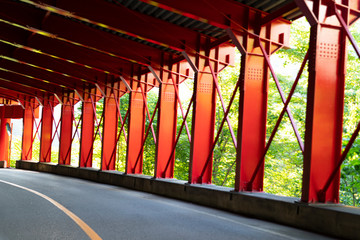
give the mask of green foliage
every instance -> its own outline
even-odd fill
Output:
[[[213,157],[213,184],[221,186],[234,187],[235,181],[236,150],[227,121],[225,121],[222,131],[219,135],[219,139],[215,146]],[[219,84],[224,102],[225,112],[223,109],[220,99],[217,100],[215,130],[215,136],[217,135],[222,121],[224,117],[232,96],[234,92],[237,81],[238,81],[240,61],[240,55],[238,51],[236,54],[236,60],[235,67],[229,67],[227,68],[219,74]],[[228,115],[229,122],[234,132],[235,141],[237,136],[238,114],[239,90],[234,94],[236,94]]]
[[[143,174],[152,176],[154,175],[155,159],[155,151],[156,151],[155,147],[156,147],[153,136],[151,128],[150,127],[148,136],[145,142],[144,150],[143,165]],[[158,89],[154,88],[152,90],[147,93],[147,103],[149,110],[150,119],[149,119],[147,114],[146,113],[146,117],[145,132],[150,126],[150,120],[152,117],[154,113],[154,111],[158,101]],[[157,128],[157,116],[158,114],[156,113],[152,122],[152,124],[154,131],[155,136],[156,136]]]
[[[175,150],[174,177],[181,180],[188,180],[189,172],[190,150],[190,143],[188,139],[188,136],[186,132],[185,125],[180,133],[180,137],[177,145]],[[190,103],[193,92],[193,80],[189,79],[183,83],[179,87],[179,91],[181,99],[183,110],[185,115]],[[177,129],[177,135],[179,134],[180,128],[183,122],[183,118],[181,114],[180,106],[178,106]],[[186,120],[191,135],[191,124],[193,105],[190,108],[189,113]]]

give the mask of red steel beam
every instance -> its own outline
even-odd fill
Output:
[[[239,31],[243,31],[249,34],[258,35],[252,31],[248,31],[247,24],[248,20],[245,16],[250,12],[251,14],[260,16],[255,20],[257,26],[260,18],[267,15],[266,13],[235,1],[200,0],[196,1],[188,0],[177,1],[167,0],[141,0],[141,1],[160,8],[179,14],[195,20],[213,25],[222,29],[226,29],[230,27],[235,30]],[[273,35],[265,37],[261,36],[263,40],[271,40],[274,44],[289,46],[289,33],[285,35],[282,42],[278,35]],[[274,21],[274,24],[289,24],[290,22],[284,19],[279,19]]]
[[[58,122],[56,123],[55,119],[53,106],[50,103],[51,112],[54,124],[55,124],[55,130],[50,140],[50,145],[45,155],[44,154],[44,159],[47,159],[49,155],[50,157],[50,161],[51,159],[51,152],[52,144],[54,140],[56,135],[57,135],[59,142],[60,140],[60,136],[58,132],[58,129],[60,125],[62,119],[60,118]]]
[[[102,159],[101,170],[115,170],[115,166],[116,156],[112,154],[113,149],[116,148],[117,142],[116,142],[118,126],[118,122],[116,102],[115,98],[119,98],[118,93],[113,91],[112,87],[106,87],[105,90],[106,97],[104,99],[104,109],[103,107],[104,115],[103,133],[102,146]]]
[[[323,18],[326,14],[331,13],[332,8],[331,3],[325,5],[319,0],[313,0],[312,15],[319,19],[319,23],[312,26],[310,36],[310,46],[311,56],[309,59],[309,79],[306,118],[305,147],[304,164],[301,201],[306,202],[322,202],[339,203],[340,172],[338,168],[331,183],[325,191],[323,189],[329,177],[334,171],[341,160],[342,137],[343,125],[344,91],[347,53],[346,34],[336,18]],[[341,16],[348,25],[349,15],[349,11],[342,11]]]
[[[159,99],[160,105],[158,115],[157,138],[155,164],[155,170],[154,172],[155,178],[173,178],[174,168],[175,155],[171,153],[173,148],[174,148],[175,144],[177,125],[177,105],[175,90],[175,85],[170,85],[173,80],[171,75],[163,73],[162,82],[164,83],[160,85],[159,95]],[[169,161],[169,167],[165,168],[167,167]],[[178,77],[176,81],[178,83]]]
[[[359,122],[356,128],[349,141],[341,155],[340,161],[339,161],[337,165],[333,170],[332,174],[329,177],[324,186],[320,191],[322,196],[323,195],[324,195],[330,186],[332,182],[337,176],[342,164],[345,160],[347,155],[356,139],[359,133],[360,129],[360,122]],[[357,54],[359,59],[360,59],[360,50],[348,27],[346,23],[339,12],[334,1],[334,11],[342,27],[342,28],[346,33],[346,34],[355,50]],[[358,7],[360,7],[360,3],[358,3]]]
[[[6,167],[10,167],[9,148],[9,136],[7,130],[7,124],[9,124],[11,123],[11,119],[10,119],[2,117],[0,119],[0,161],[5,161],[6,163]],[[1,115],[4,113],[0,113]]]
[[[189,142],[191,143],[191,136],[188,126],[187,122],[185,120],[185,116],[181,101],[180,96],[178,89],[178,83],[175,83],[175,80],[172,78],[171,77],[172,82],[175,92],[176,101],[178,102],[184,123],[186,130]]]
[[[250,38],[244,38],[243,44],[248,54],[242,55],[241,62],[241,75],[240,95],[238,127],[238,144],[235,189],[237,191],[249,191],[253,190],[258,191],[263,191],[263,183],[264,165],[262,162],[260,170],[257,174],[255,181],[249,187],[250,178],[256,167],[264,149],[266,134],[267,102],[267,89],[269,76],[264,57],[257,55],[251,55],[260,50],[255,47],[255,40]]]
[[[44,99],[42,113],[41,137],[40,144],[40,162],[51,162],[51,154],[48,154],[49,150],[49,148],[51,152],[52,136],[53,116],[52,112],[53,110],[50,104],[52,104],[51,98],[47,99]]]
[[[68,2],[64,1],[60,7],[57,7],[46,4],[41,4],[28,0],[19,0],[19,1],[36,7],[48,12],[54,13],[63,16],[67,18],[73,19],[98,26],[118,33],[123,34],[143,40],[147,41],[151,43],[159,45],[163,47],[167,47],[171,49],[179,51],[179,48],[174,47],[149,38],[146,38],[132,33],[106,24],[101,22],[95,21],[84,16],[80,16],[74,12],[70,12],[74,10],[81,13],[86,15],[89,17],[93,18],[97,16],[106,15],[104,16],[110,15],[113,17],[108,20],[109,24],[114,24],[114,19],[112,18],[119,14],[110,7],[107,8],[103,15],[98,12],[104,9],[98,1],[97,6],[92,6],[93,4],[91,2],[87,8],[88,12],[83,12],[84,8],[83,7],[84,2],[77,5],[72,2]],[[61,9],[62,6],[67,8],[65,9]],[[71,9],[70,11],[66,10]],[[65,4],[68,3],[68,5]]]
[[[17,83],[29,85],[33,88],[37,88],[39,92],[43,90],[44,91],[52,93],[56,93],[60,94],[62,89],[65,89],[65,86],[61,87],[54,83],[47,80],[43,79],[30,75],[26,73],[22,73],[21,74],[20,69],[14,69],[4,64],[6,68],[0,67],[0,77],[4,79],[7,79],[13,81]]]
[[[93,138],[95,141],[96,135],[99,135],[101,141],[103,141],[103,137],[102,137],[100,129],[102,121],[103,121],[105,111],[103,109],[102,114],[100,120],[101,121],[98,121],[96,111],[96,105],[91,94],[90,95],[90,99],[92,104],[92,108],[94,113],[94,118],[96,122],[96,130],[94,134]],[[85,162],[91,161],[93,161],[89,158],[93,156],[93,150],[94,144],[91,144],[91,148],[87,155]]]
[[[132,86],[131,86],[133,90],[130,94],[129,99],[130,104],[128,128],[127,158],[126,161],[126,174],[138,174],[142,173],[143,161],[143,155],[141,150],[141,146],[143,142],[144,135],[145,129],[145,118],[146,120],[145,111],[145,107],[144,100],[140,91],[138,84],[133,82]],[[136,164],[139,153],[140,153],[139,162],[140,163]]]
[[[209,66],[209,64],[214,64],[206,59],[198,57],[196,59],[196,66],[199,71],[195,74],[194,87],[194,97],[195,97],[193,110],[191,140],[189,175],[189,183],[201,183],[210,184],[212,176],[212,158],[211,147],[213,142],[214,136],[216,105],[216,92]],[[215,72],[219,69],[216,63],[215,63],[213,68]],[[210,153],[211,155],[211,160],[207,165],[207,158]],[[209,53],[217,50],[213,49],[207,53],[210,54],[215,54],[213,53]],[[204,168],[204,174],[202,174]]]
[[[191,48],[196,48],[196,43],[197,33],[189,29],[178,26],[167,22],[127,8],[121,4],[117,4],[96,0],[86,1],[86,9],[83,7],[85,2],[79,1],[66,1],[58,2],[56,6],[58,8],[65,9],[69,12],[74,13],[79,16],[69,16],[77,18],[77,17],[81,16],[80,20],[86,19],[85,21],[89,20],[89,22],[94,24],[101,23],[101,27],[151,42],[164,47],[169,47],[175,50],[177,49],[181,49],[185,46]],[[51,1],[45,1],[50,4],[51,4]]]
[[[234,43],[241,53],[240,92],[239,114],[238,125],[238,141],[236,164],[235,191],[263,191],[264,162],[263,155],[265,147],[267,115],[267,98],[269,75],[269,70],[266,57],[259,45],[259,36],[252,34],[240,34],[234,31],[227,30]],[[265,42],[264,53],[272,53],[278,49],[271,41],[264,41],[264,39],[271,39],[275,36],[289,36],[289,31],[288,24],[284,22],[281,24],[268,24],[262,27],[258,30],[258,34],[262,36],[261,42]],[[260,15],[250,11],[243,16],[248,19],[257,19]],[[243,26],[249,29],[253,28],[254,22],[249,21],[247,26]],[[256,173],[255,177],[252,176]]]
[[[85,100],[82,105],[82,122],[81,129],[80,152],[80,160],[79,167],[92,167],[92,157],[93,153],[92,153],[94,138],[94,122],[95,114],[93,110],[93,104],[90,98],[89,94],[92,94],[95,89],[93,89],[90,93],[86,93],[84,99]]]
[[[67,159],[67,156],[72,153],[71,152],[72,144],[74,140],[76,135],[77,135],[78,139],[80,140],[81,138],[78,132],[79,127],[81,122],[82,122],[82,121],[81,117],[76,124],[76,120],[74,116],[75,112],[74,114],[74,109],[71,110],[73,110],[72,115],[73,115],[73,119],[72,119],[75,125],[75,130],[72,137],[71,138],[71,144],[69,146],[65,156],[65,159]],[[71,160],[70,163],[71,165]]]
[[[35,119],[33,113],[33,109],[35,105],[34,100],[35,102],[35,98],[29,101],[31,102],[25,102],[24,106],[25,108],[24,112],[23,125],[22,143],[22,147],[21,160],[31,160],[32,158],[33,132],[34,123]]]
[[[36,130],[33,136],[32,137],[31,141],[31,145],[33,144],[36,137],[36,135],[41,143],[41,138],[39,132],[40,127],[42,122],[42,118],[41,118],[39,123],[37,124],[35,117],[34,109],[32,108],[31,108],[33,119],[34,117],[34,122],[36,129]],[[32,148],[30,148],[25,154],[25,159],[28,159],[30,154],[31,151],[32,153]]]
[[[70,165],[71,163],[71,152],[72,138],[73,116],[73,112],[74,104],[73,100],[68,97],[64,97],[63,100],[64,102],[61,107],[61,122],[59,151],[59,165]],[[69,150],[70,148],[70,152],[69,154]]]

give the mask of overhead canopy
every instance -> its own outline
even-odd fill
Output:
[[[44,0],[40,1],[20,0],[0,0],[0,98],[24,101],[30,97],[37,97],[41,99],[54,94],[60,97],[76,90],[81,93],[88,89],[101,88],[110,83],[119,82],[118,87],[124,95],[128,90],[124,83],[119,80],[121,75],[130,86],[132,81],[142,81],[141,76],[162,70],[179,75],[184,79],[191,75],[190,66],[183,68],[176,74],[170,66],[184,60],[183,51],[190,55],[201,54],[200,39],[205,39],[213,46],[231,42],[226,31],[229,28],[242,32],[250,11],[259,17],[258,21],[260,26],[275,21],[286,21],[298,18],[302,15],[293,0],[270,1],[242,0],[183,0],[179,1],[167,0],[76,0]],[[151,81],[146,82],[150,88],[159,85],[153,76]]]

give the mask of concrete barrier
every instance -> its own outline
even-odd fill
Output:
[[[0,161],[0,168],[7,168],[7,161]]]
[[[323,234],[334,237],[346,239],[360,239],[360,209],[341,205],[327,204],[309,204],[299,203],[297,198],[285,197],[264,193],[232,192],[230,188],[221,187],[210,185],[193,185],[183,181],[172,179],[155,179],[151,177],[142,175],[128,175],[115,171],[100,171],[96,169],[88,168],[80,168],[69,166],[59,165],[48,163],[41,163],[30,161],[17,161],[16,168],[51,173],[56,174],[84,179],[101,183],[110,184],[178,199],[198,204],[216,208],[232,212],[247,216],[292,226],[298,228]]]

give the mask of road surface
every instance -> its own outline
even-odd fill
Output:
[[[235,239],[272,239],[276,240],[287,239],[331,239],[323,236],[285,226],[246,217],[218,210],[142,192],[135,191],[115,186],[90,182],[84,180],[43,173],[12,169],[0,169],[0,240],[29,239],[134,239],[153,239],[157,240],[166,239],[226,240]]]

